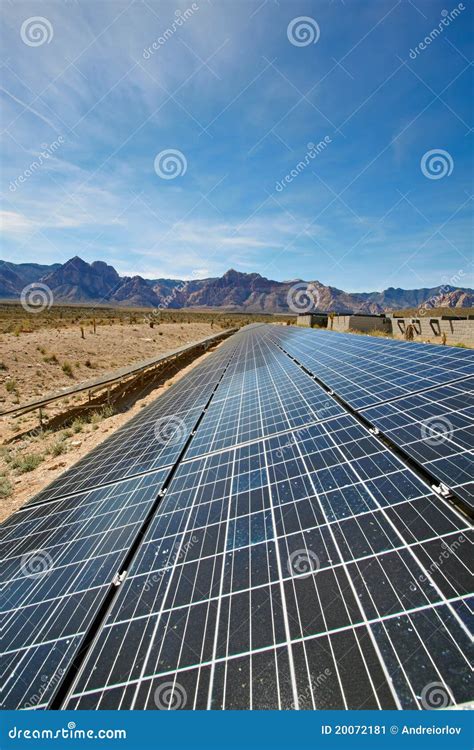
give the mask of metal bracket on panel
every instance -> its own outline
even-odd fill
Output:
[[[328,389],[328,394],[332,396],[334,395],[334,392],[331,388],[329,391]]]
[[[123,572],[119,574],[117,573],[113,580],[113,585],[117,587],[123,582],[127,574],[127,571],[123,571]]]
[[[448,498],[453,496],[450,490],[445,484],[441,483],[438,485],[432,485],[433,490],[439,495],[444,498]]]

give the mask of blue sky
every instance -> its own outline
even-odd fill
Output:
[[[1,115],[2,149],[2,259],[18,262],[63,262],[76,254],[88,261],[99,259],[113,264],[121,274],[181,278],[221,275],[230,267],[280,280],[298,278],[317,280],[350,291],[380,290],[389,286],[412,288],[450,283],[472,287],[472,65],[472,5],[433,0],[261,0],[135,1],[66,0],[59,2],[3,3]],[[156,155],[171,149],[181,152],[185,173],[164,180],[154,168]],[[424,154],[441,149],[447,174],[435,180],[427,177],[420,166]],[[423,50],[421,43],[455,7],[459,10]],[[298,35],[299,17],[308,17],[312,38]],[[313,158],[308,157],[308,143],[327,142]],[[31,27],[35,16],[41,16],[39,32]],[[177,25],[177,8],[186,17]]]

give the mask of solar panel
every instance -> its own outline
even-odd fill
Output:
[[[321,331],[297,331],[274,327],[266,333],[294,358],[407,454],[421,465],[469,507],[474,508],[473,462],[472,451],[474,428],[472,391],[474,379],[474,355],[472,351],[450,347],[419,344]]]
[[[0,546],[3,561],[0,567],[1,607],[0,611],[2,664],[2,707],[40,707],[48,704],[79,651],[91,621],[100,609],[161,490],[164,481],[229,361],[239,340],[237,336],[214,354],[212,365],[205,361],[156,403],[150,406],[38,495],[0,527]],[[170,401],[177,409],[198,403],[200,408],[177,413],[170,410]],[[153,468],[167,466],[167,470],[150,473]],[[135,477],[128,481],[117,481],[129,475]]]
[[[242,330],[207,359],[196,376],[182,381],[103,445],[104,453],[93,453],[45,491],[46,503],[37,498],[0,527],[0,542],[7,558],[2,577],[13,600],[4,614],[8,628],[4,671],[9,678],[4,703],[10,707],[117,708],[170,709],[423,708],[426,685],[438,682],[452,705],[473,698],[468,666],[472,620],[468,568],[471,529],[465,515],[433,491],[419,465],[462,459],[468,409],[460,403],[470,359],[447,352],[427,375],[422,372],[434,355],[419,345],[349,336],[294,330],[276,326],[255,326]],[[410,430],[437,402],[456,422],[451,448],[434,456],[425,455]],[[370,422],[386,420],[384,428],[412,459],[405,460],[305,372],[298,362],[336,392],[335,383]],[[150,442],[151,426],[162,416],[170,416],[173,402],[176,414],[189,416],[182,442],[163,451]],[[54,560],[51,574],[35,584],[18,574],[18,559],[41,546]],[[384,393],[381,386],[401,356],[408,363],[393,389]],[[367,380],[363,394],[356,394],[362,371]],[[23,617],[30,607],[35,629]]]
[[[229,447],[264,436],[317,422],[344,413],[344,409],[286,356],[259,338],[252,352],[246,352],[246,369],[242,370],[242,363],[238,360],[230,365],[219,386],[187,455],[194,456]]]
[[[288,708],[302,700],[301,707],[368,708],[419,707],[418,692],[411,682],[407,696],[401,667],[405,657],[404,640],[389,639],[399,666],[389,676],[379,652],[394,620],[411,622],[415,613],[431,612],[445,642],[455,639],[460,648],[450,652],[449,669],[435,653],[428,673],[447,683],[456,701],[466,700],[468,687],[452,677],[453,667],[464,673],[468,637],[463,619],[453,607],[453,602],[465,605],[466,586],[463,562],[457,552],[467,541],[468,524],[349,416],[308,427],[305,436],[290,433],[181,464],[113,607],[66,704],[67,708],[168,708],[155,702],[163,684],[169,685],[169,701],[186,694],[186,708]],[[435,580],[429,569],[439,550],[429,548],[433,538],[440,545],[458,545],[452,553],[451,570]],[[413,632],[413,662],[425,667],[426,653],[416,628]],[[323,686],[318,684],[322,656],[327,666]],[[356,688],[353,683],[354,667],[359,668]]]
[[[472,395],[474,377],[460,383],[439,387],[424,393],[402,398],[389,403],[366,409],[363,413],[366,418],[386,436],[397,445],[403,448],[407,454],[422,465],[443,484],[455,491],[458,496],[474,508],[474,462],[472,452],[474,441],[474,401]]]
[[[163,413],[160,407],[155,418],[137,425],[126,426],[118,430],[110,437],[60,476],[44,490],[37,494],[32,502],[36,504],[81,491],[171,465],[175,462],[201,413],[202,409],[194,409],[187,412]]]
[[[454,382],[474,373],[474,353],[469,350],[365,336],[360,336],[329,331],[297,329],[273,326],[271,331],[267,330],[267,335],[281,346],[355,409],[359,409],[443,384]]]
[[[37,506],[26,506],[8,519],[0,528],[0,551],[2,562],[0,566],[0,613],[2,668],[0,676],[2,708],[39,707],[47,704],[78,651],[92,619],[100,607],[161,488],[166,472],[160,471],[133,481],[125,481]]]

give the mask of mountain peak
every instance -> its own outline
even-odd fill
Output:
[[[243,278],[247,276],[249,275],[238,271],[235,269],[231,268],[224,273],[222,278]]]
[[[89,266],[89,264],[81,258],[78,255],[74,256],[68,260],[63,264],[63,269],[65,266],[72,265],[85,266]]]
[[[245,283],[256,280],[263,279],[264,277],[257,273],[251,273],[241,272],[231,268],[222,275],[221,279],[226,282],[239,283]]]

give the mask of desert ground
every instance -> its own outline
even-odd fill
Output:
[[[147,323],[136,323],[129,325],[116,324],[96,327],[96,334],[90,328],[85,331],[83,339],[79,327],[65,327],[58,330],[50,328],[28,332],[23,332],[18,335],[7,333],[0,336],[0,411],[65,387],[70,387],[109,371],[144,360],[206,337],[223,329],[218,325],[212,326],[208,323],[163,323],[151,329]],[[17,425],[11,424],[10,429],[14,430]],[[0,433],[3,437],[4,424]]]

